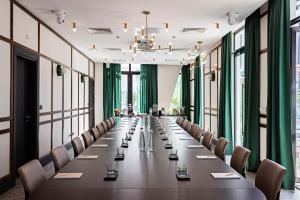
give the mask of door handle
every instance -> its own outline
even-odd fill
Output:
[[[29,121],[31,118],[31,116],[27,116],[29,115],[25,116],[25,122],[29,122]]]

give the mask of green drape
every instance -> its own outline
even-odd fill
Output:
[[[251,15],[246,19],[245,26],[245,114],[244,137],[243,142],[245,147],[249,148],[251,152],[248,162],[248,171],[255,171],[258,169],[260,162],[260,126],[259,128],[260,120],[259,112],[260,102],[260,96],[259,92],[260,82],[259,84],[260,76],[260,14],[260,10],[258,9]]]
[[[201,128],[202,126],[202,81],[201,68],[200,59],[199,55],[196,59],[196,66],[194,72],[194,123],[199,124]]]
[[[190,120],[190,65],[188,64],[189,65],[184,65],[181,70],[182,87],[181,88],[181,99],[182,107],[184,107],[185,116],[186,115],[188,120]]]
[[[106,68],[106,64],[104,62],[103,67],[103,101],[104,119],[108,119],[110,117],[114,115],[114,109],[121,109],[121,71],[120,64],[110,64],[110,68]]]
[[[149,113],[149,108],[153,106],[158,104],[158,92],[157,73],[157,65],[151,64],[142,64],[141,66],[140,79],[140,100],[141,98],[140,105],[140,112],[143,113]]]
[[[232,104],[231,100],[232,96],[232,59],[232,34],[231,32],[227,34],[222,38],[222,47],[221,54],[222,52],[221,59],[222,57],[221,63],[221,67],[220,90],[219,113],[218,136],[220,137],[224,137],[228,139],[229,141],[228,148],[227,146],[226,154],[232,154],[233,144],[233,139],[232,116]]]
[[[269,0],[268,19],[268,90],[267,123],[267,157],[272,160],[282,165],[287,168],[287,174],[283,182],[283,187],[286,189],[294,189],[295,183],[295,175],[292,152],[291,123],[291,79],[290,56],[290,0]]]

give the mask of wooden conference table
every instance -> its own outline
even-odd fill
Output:
[[[42,185],[31,195],[30,199],[35,200],[61,200],[65,199],[74,200],[80,199],[91,200],[108,200],[112,199],[117,200],[121,199],[132,200],[148,200],[152,199],[159,200],[209,200],[213,199],[217,200],[264,200],[266,199],[262,192],[246,179],[242,177],[239,179],[214,179],[210,173],[215,172],[236,172],[219,158],[208,160],[197,160],[194,155],[208,155],[212,154],[207,148],[186,148],[190,144],[200,144],[195,140],[181,140],[178,138],[190,136],[187,134],[175,134],[171,127],[169,127],[170,119],[160,119],[162,126],[165,127],[169,137],[172,141],[173,147],[178,150],[179,161],[170,161],[168,158],[169,150],[164,148],[164,144],[159,133],[154,128],[154,152],[139,152],[139,134],[140,126],[138,125],[131,141],[128,142],[129,146],[125,151],[125,159],[117,162],[118,177],[116,181],[104,181],[106,170],[105,162],[113,160],[116,153],[116,148],[120,147],[122,138],[125,138],[126,126],[122,126],[123,122],[112,131],[101,138],[110,137],[116,138],[113,140],[108,140],[98,139],[94,144],[108,144],[107,148],[101,148],[89,147],[80,155],[100,155],[96,160],[80,160],[75,158],[58,172],[77,172],[84,173],[80,179],[51,179]],[[177,162],[183,162],[187,164],[188,169],[191,179],[190,181],[178,181],[176,177]]]

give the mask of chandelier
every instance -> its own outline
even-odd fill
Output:
[[[170,42],[168,48],[161,48],[161,46],[159,44],[156,48],[155,43],[156,38],[155,37],[155,33],[149,33],[148,22],[148,16],[150,13],[151,12],[146,10],[141,13],[145,15],[145,28],[143,25],[140,29],[140,31],[135,32],[133,48],[134,55],[136,55],[136,52],[139,51],[145,51],[143,52],[150,51],[154,51],[169,50],[170,55],[172,52],[172,45]],[[166,32],[168,29],[168,23],[165,23],[166,27]],[[130,51],[132,48],[132,46],[130,46]]]

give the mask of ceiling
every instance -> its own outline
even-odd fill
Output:
[[[241,21],[264,3],[267,0],[178,0],[100,0],[25,0],[17,1],[23,5],[34,14],[60,34],[94,61],[97,62],[102,62],[107,58],[111,62],[120,62],[122,63],[131,62],[134,57],[134,63],[149,63],[153,62],[161,64],[178,64],[183,59],[187,60],[188,56],[187,49],[191,49],[192,57],[200,53],[192,51],[197,41],[204,41],[200,48],[203,50],[215,43],[233,27],[228,25],[226,14],[231,11],[240,13],[239,20]],[[141,11],[148,9],[151,13],[148,18],[148,27],[158,28],[160,33],[156,35],[156,44],[160,44],[162,48],[168,46],[170,41],[174,48],[185,48],[185,50],[179,51],[175,51],[170,55],[165,51],[158,52],[138,53],[135,58],[129,50],[129,45],[133,43],[135,29],[145,25],[145,18]],[[87,28],[110,28],[114,34],[98,35],[91,35],[87,33]],[[56,17],[50,10],[63,10],[67,12],[66,21],[62,24],[56,23]],[[206,28],[205,33],[180,33],[183,27],[188,28]],[[72,24],[75,20],[77,24],[77,32],[72,32]],[[126,34],[123,30],[123,24],[125,21],[128,25],[128,30]],[[164,23],[169,23],[169,33],[165,32],[165,27]],[[215,23],[220,23],[220,31],[217,33]],[[122,51],[108,50],[105,48],[113,48],[122,49]],[[95,43],[97,51],[90,50]]]

